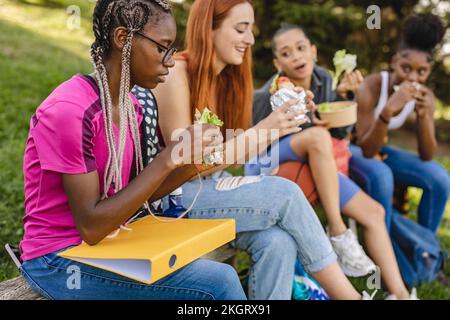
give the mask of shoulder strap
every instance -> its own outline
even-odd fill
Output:
[[[379,98],[378,103],[374,111],[375,118],[379,118],[378,117],[383,110],[387,102],[388,98],[389,73],[387,71],[383,71],[380,73],[381,77],[381,85],[380,94]]]
[[[158,122],[158,108],[156,100],[152,92],[148,89],[142,88],[136,85],[132,90],[132,91],[142,107],[143,115],[143,120],[141,124],[142,139],[141,148],[144,168],[152,161],[165,145],[164,144]],[[159,200],[151,204],[151,208],[154,213],[162,213],[162,202]],[[142,213],[139,217],[144,216],[149,214],[149,212],[143,208]]]
[[[161,150],[161,138],[158,123],[158,109],[155,97],[150,90],[136,86],[135,86],[132,91],[142,107],[143,115],[143,120],[141,124],[142,139],[141,150],[143,158],[144,166],[148,165],[156,156]]]

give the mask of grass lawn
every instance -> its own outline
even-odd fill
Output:
[[[67,79],[77,72],[91,72],[88,51],[91,40],[88,22],[83,21],[81,30],[69,31],[66,27],[66,12],[60,8],[46,9],[32,5],[19,4],[8,1],[0,0],[0,75],[0,220],[0,243],[2,247],[0,251],[0,281],[17,275],[15,268],[6,256],[2,246],[6,242],[17,243],[23,234],[23,228],[21,220],[24,211],[23,206],[23,182],[22,163],[23,153],[28,132],[30,118],[35,109],[58,84]]]
[[[58,84],[77,73],[87,73],[91,71],[88,52],[91,41],[90,23],[83,18],[81,22],[81,29],[69,31],[66,26],[67,16],[64,9],[58,4],[81,4],[82,16],[89,16],[90,5],[88,1],[62,0],[54,0],[55,6],[51,8],[45,8],[35,5],[25,4],[21,1],[0,0],[0,85],[0,243],[2,247],[5,242],[17,244],[23,235],[22,217],[24,212],[23,203],[23,183],[22,160],[28,129],[29,119],[36,108]],[[432,283],[419,287],[419,296],[424,299],[450,299],[450,288],[446,288],[438,283]],[[0,281],[17,276],[17,271],[1,247],[0,252]],[[445,219],[439,232],[443,247],[447,252],[450,248],[450,205],[447,205]],[[238,271],[245,269],[249,263],[249,257],[244,253],[239,253]],[[437,159],[450,171],[450,154]],[[414,189],[412,203],[414,211],[420,197],[419,190]],[[360,290],[365,289],[365,279],[351,279]],[[450,269],[447,264],[446,274],[450,276]],[[39,3],[39,0],[31,0],[27,2]]]

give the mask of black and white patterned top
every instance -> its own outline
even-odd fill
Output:
[[[132,90],[132,92],[138,100],[143,109],[143,114],[144,118],[141,125],[142,139],[142,152],[144,167],[152,161],[161,150],[161,146],[164,144],[161,137],[161,132],[158,123],[158,108],[155,97],[151,91],[147,89],[136,86]]]
[[[132,90],[133,95],[137,98],[143,110],[143,120],[141,125],[142,139],[141,149],[144,167],[148,165],[154,159],[164,146],[164,142],[162,138],[161,131],[158,124],[158,107],[153,93],[148,89],[142,88],[136,85]],[[161,199],[151,204],[154,213],[158,214],[162,214],[163,209]],[[143,210],[139,217],[140,218],[149,214],[148,210]]]

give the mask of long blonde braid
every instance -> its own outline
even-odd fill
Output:
[[[99,0],[94,11],[93,28],[96,40],[91,47],[91,56],[95,71],[95,78],[99,88],[100,100],[102,107],[108,152],[108,156],[104,174],[104,180],[103,197],[107,199],[109,190],[112,184],[116,193],[123,187],[122,178],[123,157],[129,127],[134,144],[136,173],[143,171],[143,163],[141,149],[140,134],[134,104],[129,95],[130,85],[130,66],[132,42],[134,34],[138,31],[142,30],[149,20],[157,18],[162,12],[170,13],[170,5],[164,0]],[[104,60],[111,48],[110,39],[112,31],[119,26],[127,27],[128,35],[122,53],[122,65],[119,94],[119,140],[117,145],[113,129],[112,102]]]

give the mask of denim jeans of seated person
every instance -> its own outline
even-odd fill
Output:
[[[21,272],[32,289],[49,299],[62,300],[247,300],[236,272],[230,265],[203,259],[198,259],[151,285],[146,284],[94,267],[57,256],[58,251],[47,255],[24,262],[21,268]]]
[[[268,299],[287,300],[291,299],[296,258],[298,258],[309,273],[318,272],[336,261],[336,256],[321,224],[315,213],[300,189],[295,183],[283,178],[272,176],[250,176],[248,177],[233,177],[202,179],[202,190],[189,216],[191,218],[219,219],[232,218],[236,220],[237,236],[233,243],[237,248],[247,251],[251,257],[251,265],[249,277],[249,288],[248,295],[249,299],[264,300]],[[193,180],[183,185],[183,203],[186,208],[190,206],[200,186],[200,180]],[[164,207],[168,205],[167,196],[164,200]]]

